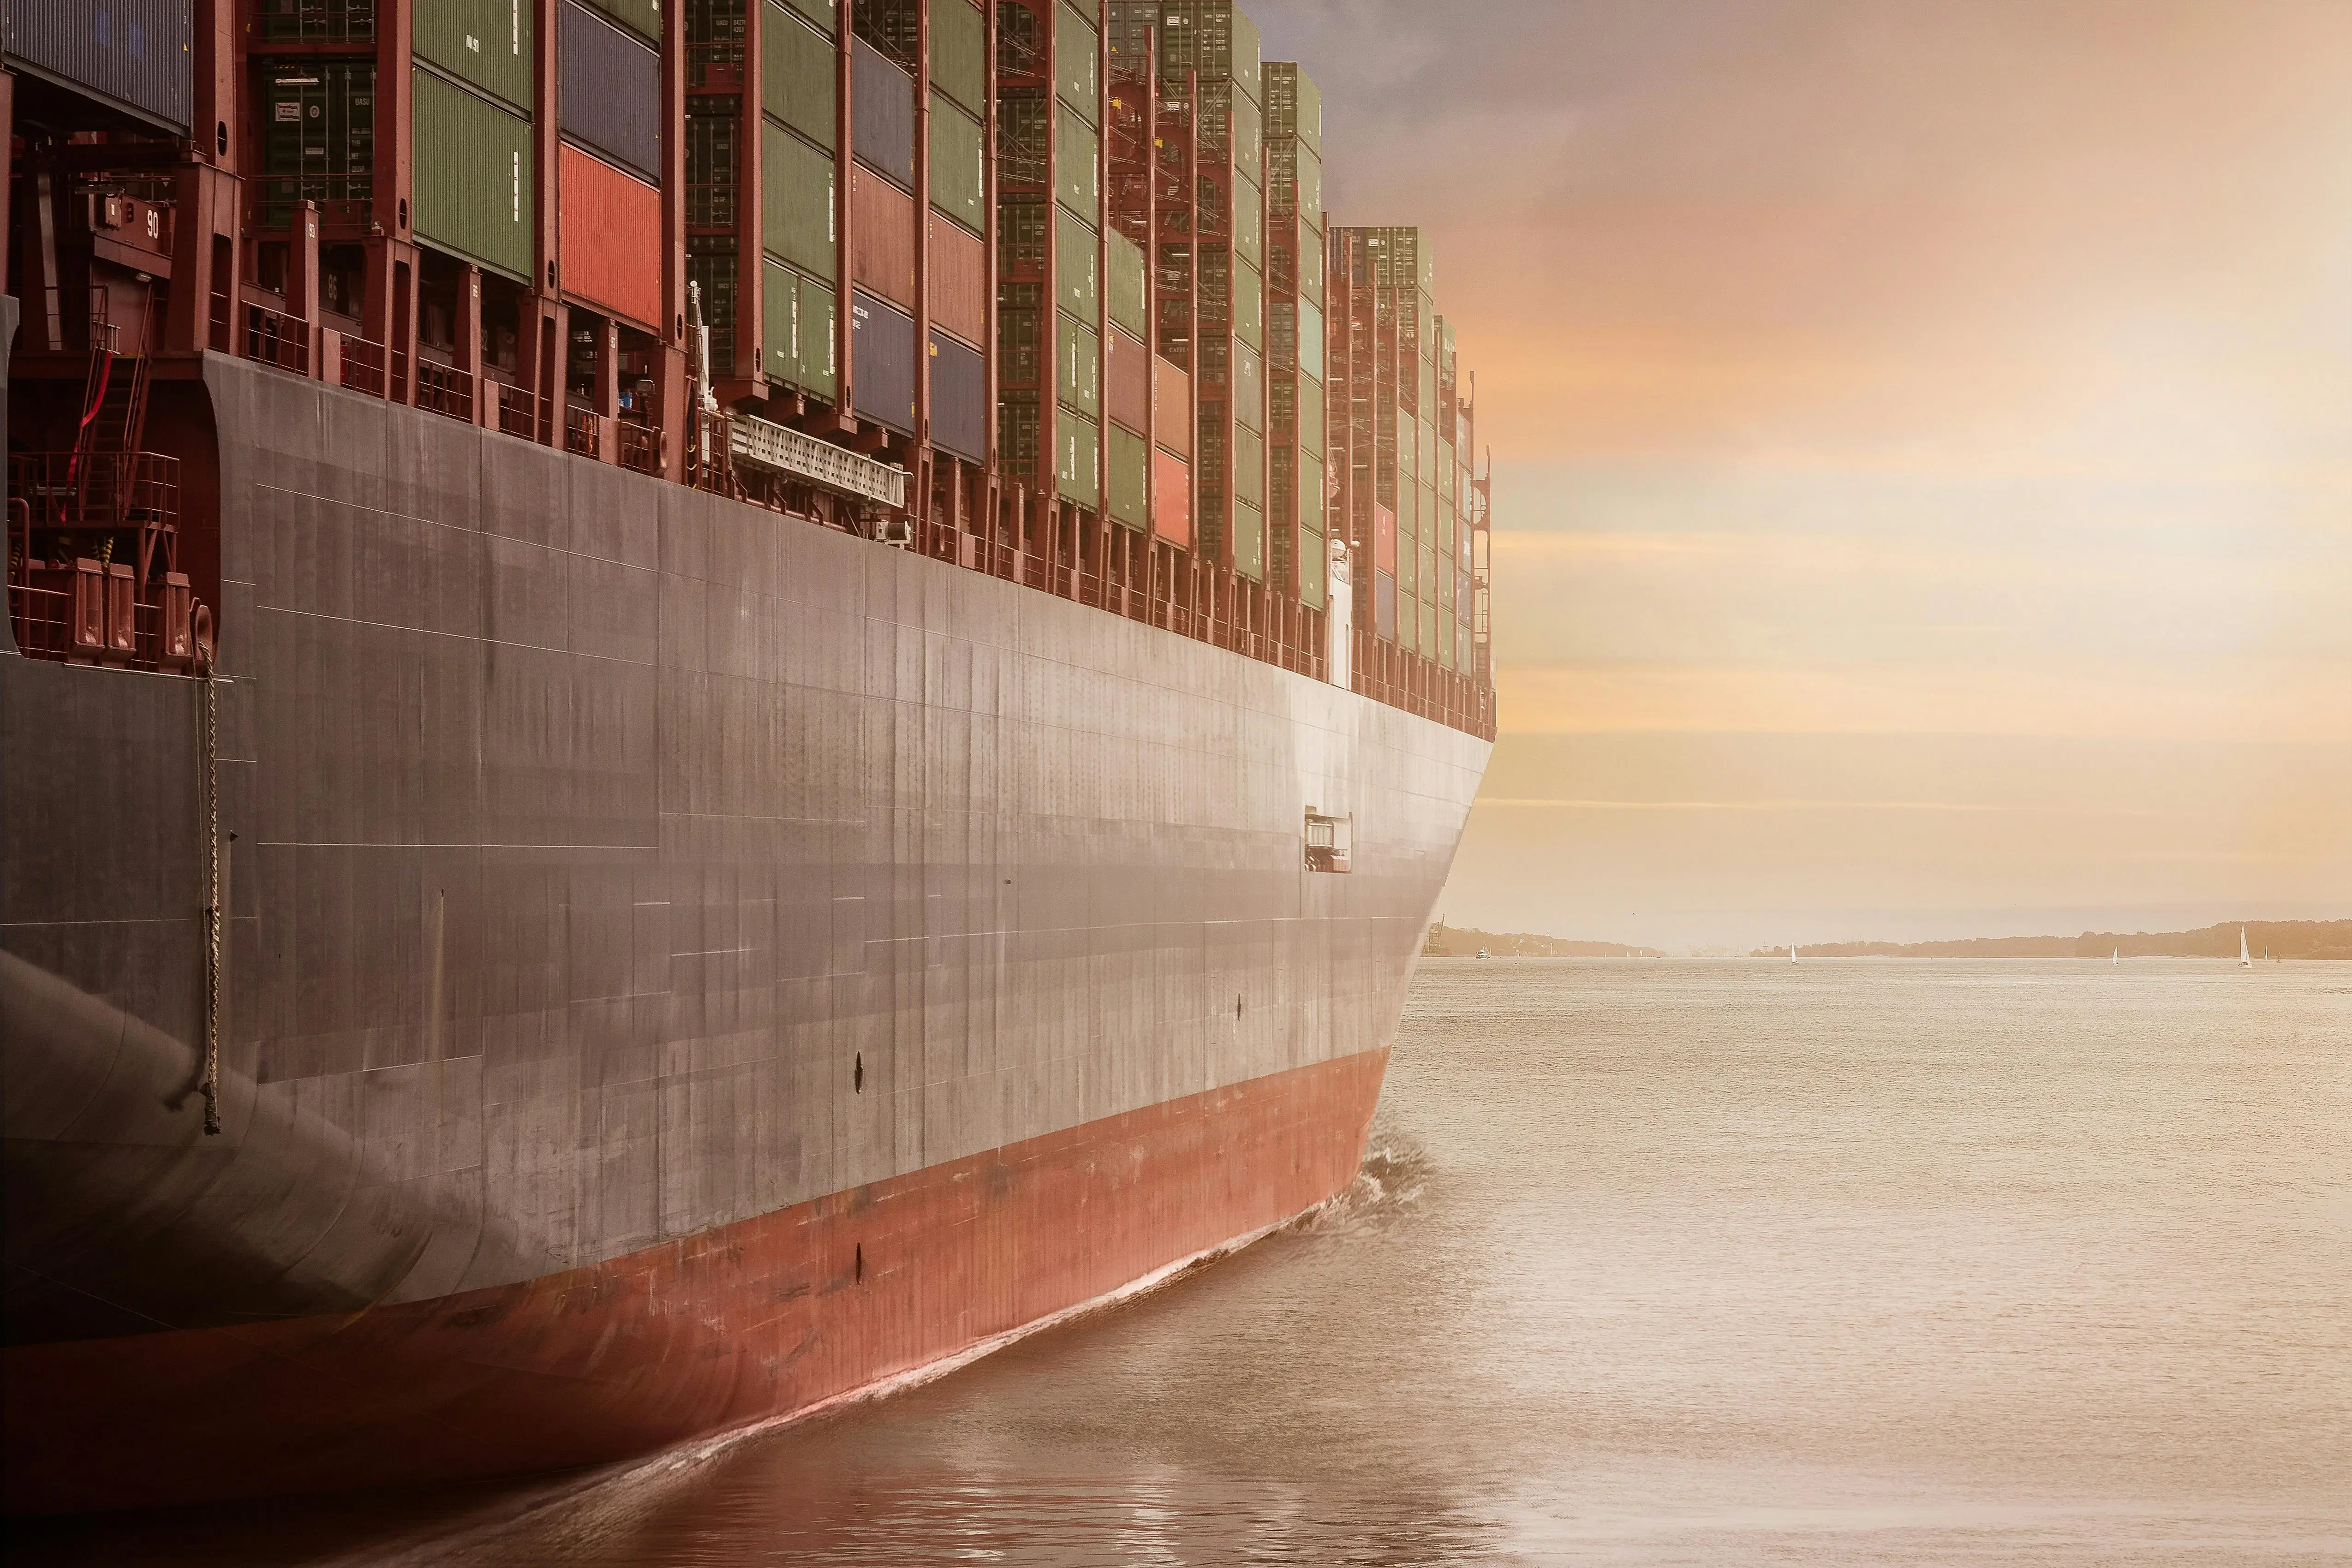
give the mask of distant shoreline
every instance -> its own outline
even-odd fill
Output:
[[[2163,957],[2238,958],[2242,937],[2254,959],[2352,959],[2352,920],[2336,921],[2228,922],[2192,931],[2159,933],[2085,932],[2077,936],[2011,936],[1904,944],[1864,940],[1796,946],[1798,957],[2072,958],[2095,959]],[[1751,950],[1753,957],[1783,956],[1790,948],[1780,946]]]

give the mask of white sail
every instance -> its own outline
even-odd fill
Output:
[[[2119,955],[2119,947],[2115,949],[2112,963],[2116,966],[2119,966],[2120,957]]]
[[[1797,950],[1794,945],[1791,945],[1790,949],[1790,958],[1792,964],[1799,962],[1798,958]]]
[[[2241,967],[2251,967],[2252,962],[2248,949],[2246,929],[2242,924],[2241,941]]]

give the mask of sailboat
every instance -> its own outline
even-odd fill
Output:
[[[1790,960],[1793,964],[1798,962],[1797,949],[1794,945],[1791,945],[1790,950]]]
[[[2242,924],[2241,941],[2241,955],[2240,963],[2241,967],[2252,967],[2248,948],[2246,929]]]
[[[2119,947],[2115,949],[2112,960],[2113,965],[2119,967],[2120,957]]]

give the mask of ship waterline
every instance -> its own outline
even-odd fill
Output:
[[[1486,760],[1486,741],[1271,664],[765,510],[215,355],[202,369],[220,457],[219,737],[208,762],[195,681],[6,656],[5,770],[9,1508],[112,1506],[583,1462],[794,1409],[983,1342],[1314,1205],[1352,1174],[1419,943]],[[199,779],[217,774],[227,932],[219,1026],[223,1134],[202,1131],[206,831]],[[1352,820],[1351,872],[1304,870],[1306,815]]]

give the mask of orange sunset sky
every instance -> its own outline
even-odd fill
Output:
[[[2352,0],[1591,0],[1582,3],[1260,0],[1266,58],[1298,58],[1324,89],[1328,206],[1334,223],[1416,223],[1434,235],[1439,308],[1454,321],[1496,462],[1496,642],[1504,730],[1441,911],[1454,924],[1688,947],[1857,937],[1916,938],[2352,915]]]

